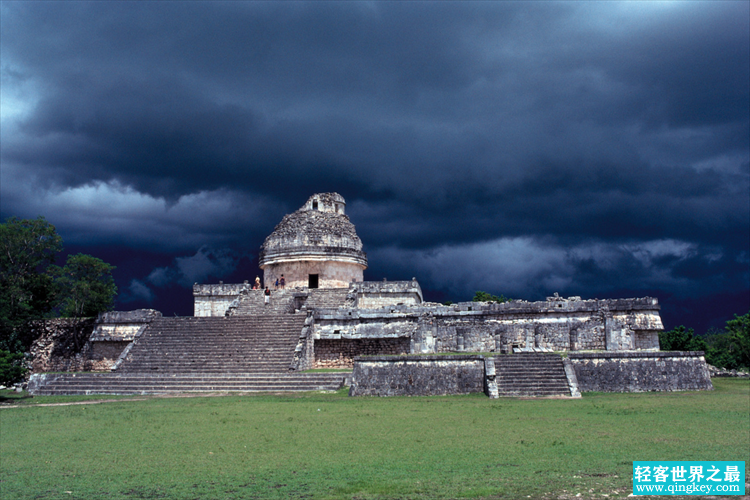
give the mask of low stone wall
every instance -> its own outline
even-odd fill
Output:
[[[410,349],[410,339],[406,337],[400,338],[364,339],[345,339],[331,340],[327,339],[315,340],[314,345],[314,368],[353,368],[355,358],[359,356],[378,355],[397,355],[408,354]]]
[[[570,353],[568,358],[574,367],[581,392],[637,392],[658,391],[713,390],[708,368],[702,351],[676,352],[612,352],[590,353]]]
[[[485,391],[485,358],[477,355],[445,355],[443,356],[383,356],[363,357],[355,359],[349,396],[391,396],[406,395],[415,396],[465,394]]]

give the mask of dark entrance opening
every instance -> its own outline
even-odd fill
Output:
[[[312,289],[313,288],[318,288],[319,286],[319,275],[317,274],[309,274],[309,282],[308,287]]]
[[[312,206],[313,210],[318,210],[318,203],[316,199],[314,202],[313,200]]]

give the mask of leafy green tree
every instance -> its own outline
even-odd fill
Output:
[[[705,357],[708,363],[720,368],[733,369],[750,369],[750,313],[743,316],[735,315],[734,319],[727,321],[724,331],[713,328],[708,331],[704,337],[708,347]]]
[[[99,313],[112,309],[117,290],[112,274],[115,267],[93,256],[82,254],[68,256],[66,263],[62,268],[52,265],[52,271],[59,291],[60,303],[59,307],[61,316],[78,318],[95,316]]]
[[[728,332],[712,328],[706,333],[705,337],[708,347],[705,356],[707,362],[712,365],[720,368],[735,369],[739,368],[739,357]]]
[[[729,338],[737,353],[738,363],[739,367],[750,368],[750,312],[742,316],[735,315],[735,319],[728,321],[725,328],[729,336]]]
[[[7,385],[21,379],[25,372],[22,352],[26,351],[35,339],[30,325],[32,321],[50,316],[57,309],[63,316],[76,317],[94,316],[99,312],[111,309],[117,290],[110,272],[115,268],[92,256],[80,254],[68,257],[66,265],[61,268],[53,264],[57,255],[62,249],[62,239],[57,233],[55,227],[40,216],[36,219],[19,219],[13,216],[0,225],[0,383]],[[74,339],[79,349],[78,334]]]
[[[728,338],[730,346],[730,350],[734,353],[736,368],[750,368],[750,312],[742,316],[734,315],[734,319],[729,319],[725,328]]]
[[[24,354],[19,353],[13,353],[4,350],[0,350],[0,384],[7,386],[9,386],[21,380],[26,373],[26,369],[23,365]]]
[[[12,216],[0,225],[0,350],[12,352],[20,352],[27,349],[32,340],[24,327],[30,320],[42,318],[54,308],[56,296],[54,282],[48,271],[48,267],[62,248],[62,239],[56,232],[55,227],[43,218],[21,220]]]
[[[511,301],[513,299],[508,298],[501,294],[501,296],[499,297],[483,291],[476,291],[474,296],[472,300],[474,302],[490,302],[503,303]]]
[[[681,325],[669,331],[659,333],[660,348],[664,351],[706,351],[708,347],[706,341],[700,337],[695,335],[693,328],[687,329]]]

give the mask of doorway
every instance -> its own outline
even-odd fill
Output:
[[[308,285],[309,288],[318,288],[319,286],[319,275],[317,274],[309,274]]]

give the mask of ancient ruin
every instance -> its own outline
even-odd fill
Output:
[[[272,289],[269,303],[264,301],[264,289],[255,289],[249,280],[242,284],[196,284],[194,288],[194,318],[162,318],[155,311],[102,315],[80,356],[100,354],[95,363],[76,362],[66,366],[94,366],[110,370],[109,379],[99,376],[77,377],[78,390],[98,392],[108,379],[111,388],[119,382],[120,392],[146,392],[176,390],[270,390],[277,388],[334,388],[346,383],[354,394],[438,394],[483,389],[489,395],[580,395],[579,390],[658,390],[711,389],[708,371],[701,353],[659,353],[658,334],[662,327],[657,298],[596,300],[553,295],[540,302],[517,300],[505,303],[466,302],[449,305],[425,302],[418,280],[363,282],[367,259],[353,224],[345,213],[345,199],[335,192],[312,195],[300,209],[284,217],[262,244],[259,261],[264,285]],[[38,376],[32,385],[37,392],[76,391],[70,375]],[[355,369],[338,375],[307,372],[319,368]],[[131,377],[149,375],[149,384],[139,386]],[[101,353],[110,353],[111,359],[102,359]]]
[[[354,226],[345,214],[345,199],[337,193],[322,193],[311,196],[303,207],[291,214],[285,216],[263,243],[259,258],[259,267],[263,270],[264,286],[272,286],[284,275],[287,287],[325,288],[347,288],[352,282],[363,282],[363,272],[367,267],[367,259],[362,249],[362,243],[356,233]]]

